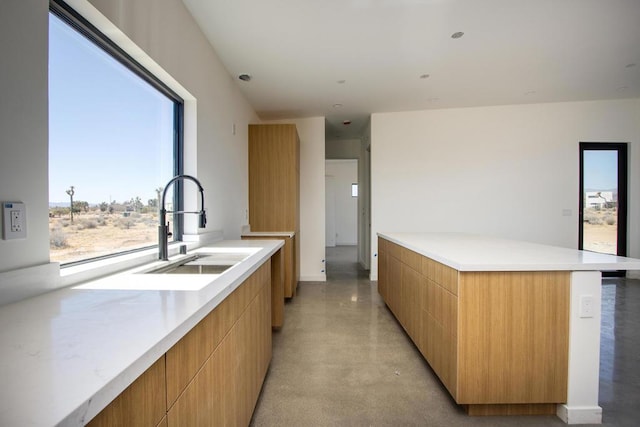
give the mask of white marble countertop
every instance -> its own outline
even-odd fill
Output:
[[[277,231],[273,232],[261,231],[252,231],[248,232],[243,232],[240,237],[278,237],[283,236],[292,238],[296,233],[293,231]]]
[[[572,249],[464,233],[428,233],[384,232],[377,235],[460,271],[593,271],[616,270],[640,270],[640,259],[635,259]]]
[[[218,275],[134,274],[147,269],[149,265],[82,284],[62,289],[0,307],[0,426],[81,426],[99,412],[223,300],[278,249],[284,243],[276,240],[238,240],[218,242],[192,252],[247,253],[247,259]]]

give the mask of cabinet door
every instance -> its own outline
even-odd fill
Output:
[[[420,339],[421,325],[420,321],[421,311],[420,307],[421,303],[421,295],[420,291],[421,285],[421,274],[405,264],[402,264],[402,274],[401,278],[402,282],[401,289],[402,319],[402,323],[405,329],[417,346],[420,347]]]
[[[166,413],[165,372],[165,357],[163,356],[156,362],[95,417],[87,425],[92,427],[148,426],[155,427],[161,422]]]
[[[384,301],[387,302],[388,300],[388,279],[389,281],[388,251],[386,247],[386,240],[379,238],[378,241],[378,292]]]
[[[249,221],[253,231],[299,231],[299,141],[295,124],[271,124],[269,125],[249,125]]]
[[[241,288],[247,286],[245,282],[192,329],[166,353],[167,367],[167,402],[170,407],[222,340],[234,323],[240,314],[238,310]]]
[[[387,290],[388,298],[387,305],[402,324],[401,303],[401,273],[401,261],[397,258],[393,256],[388,256],[388,269],[389,273],[388,275]]]

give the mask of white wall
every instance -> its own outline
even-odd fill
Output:
[[[372,255],[377,253],[377,231],[454,231],[479,233],[567,247],[576,248],[578,239],[579,142],[629,142],[629,257],[640,257],[640,111],[640,99],[627,100],[521,105],[376,114],[372,115]],[[377,258],[372,256],[372,279],[377,279]],[[565,209],[571,209],[571,216],[562,216]],[[541,201],[532,206],[531,200]]]
[[[360,139],[344,139],[342,140],[327,140],[326,142],[325,155],[326,159],[352,159],[360,157],[361,141]]]
[[[325,175],[325,247],[336,247],[336,222],[335,211],[336,207],[335,186],[335,179],[333,176]]]
[[[324,117],[312,117],[312,118],[277,120],[264,123],[292,123],[296,125],[300,141],[300,237],[299,241],[301,258],[300,263],[300,281],[326,281],[325,261],[325,136]]]
[[[222,230],[226,238],[238,238],[248,204],[247,149],[247,124],[259,119],[219,60],[212,48],[180,0],[138,0],[134,2],[119,0],[67,0],[70,5],[84,12],[93,23],[116,39],[144,65],[156,72],[186,99],[185,134],[186,172],[197,175],[205,187],[208,215],[207,231]],[[49,262],[48,213],[48,114],[47,110],[48,0],[1,1],[0,4],[0,88],[0,201],[21,200],[27,204],[28,239],[21,241],[0,241],[0,272]],[[194,193],[186,203],[194,203],[197,197]],[[231,133],[232,123],[236,124],[236,136]]]
[[[0,272],[49,262],[48,215],[48,108],[47,103],[48,59],[48,2],[44,0],[0,1],[0,113],[0,201],[21,201],[26,204],[27,218],[27,238],[23,240],[0,240]]]
[[[335,245],[357,245],[358,241],[358,198],[352,197],[351,192],[352,183],[358,183],[358,159],[327,159],[325,166],[325,176],[333,178],[333,191],[335,198],[335,202],[332,213],[328,204],[326,207],[326,222],[329,223],[329,216],[332,214],[335,222]],[[327,241],[327,246],[331,245]]]

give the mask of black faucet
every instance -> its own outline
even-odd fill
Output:
[[[168,260],[168,239],[169,233],[168,228],[168,223],[166,220],[166,213],[172,213],[175,215],[180,214],[199,214],[199,228],[205,228],[206,224],[206,215],[204,207],[204,190],[200,182],[194,177],[190,175],[177,175],[168,182],[165,187],[160,202],[160,211],[158,232],[159,240],[159,260]],[[184,180],[187,179],[195,182],[200,192],[201,204],[201,211],[166,211],[165,206],[165,200],[167,191],[170,185],[180,180]]]

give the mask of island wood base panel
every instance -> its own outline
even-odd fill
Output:
[[[547,403],[543,404],[488,404],[466,405],[461,405],[469,416],[489,416],[512,415],[556,415],[557,408],[557,404],[553,403]]]
[[[567,402],[570,287],[570,272],[562,271],[459,271],[380,237],[379,242],[379,279],[378,288],[380,295],[458,404],[464,405],[469,415],[555,414],[557,404]]]

